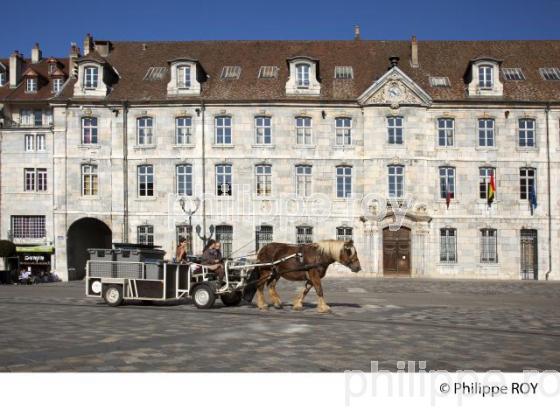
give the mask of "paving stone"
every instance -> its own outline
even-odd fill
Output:
[[[396,363],[403,360],[426,361],[427,370],[487,370],[560,369],[560,354],[557,348],[560,338],[560,283],[423,280],[413,279],[392,280],[335,278],[324,280],[325,296],[334,313],[325,315],[317,314],[313,291],[307,297],[303,312],[293,312],[288,302],[283,310],[260,311],[251,305],[202,311],[188,303],[111,308],[83,296],[83,282],[30,287],[0,286],[0,347],[0,372],[84,371],[114,372],[139,371],[199,372],[214,371],[318,371],[369,370],[371,361],[378,361],[381,369],[396,370]],[[290,301],[299,286],[281,281],[278,287],[281,296]]]

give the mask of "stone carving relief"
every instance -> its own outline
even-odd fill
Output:
[[[403,104],[413,104],[424,105],[424,103],[410,88],[401,81],[398,74],[394,73],[389,79],[368,101],[369,104],[389,104],[391,108],[396,109]]]

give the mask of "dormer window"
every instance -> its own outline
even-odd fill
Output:
[[[502,68],[502,71],[504,79],[510,81],[520,81],[525,80],[525,77],[523,72],[521,68]]]
[[[189,66],[179,66],[177,69],[177,87],[183,89],[189,89],[191,86],[191,67]]]
[[[55,94],[59,93],[61,91],[64,81],[62,78],[54,78],[52,81],[52,92]]]
[[[239,66],[224,66],[222,70],[221,77],[223,79],[235,79],[235,80],[240,78],[241,71],[241,67]]]
[[[297,87],[300,88],[309,88],[309,83],[310,85],[309,78],[310,68],[309,64],[305,64],[301,63],[303,64],[297,64],[296,67],[296,73],[297,77],[296,79]]]
[[[320,96],[321,91],[321,85],[318,80],[318,61],[310,57],[304,56],[300,56],[298,57],[294,57],[288,60],[289,64],[289,76],[286,85],[286,95],[292,95]]]
[[[471,97],[499,97],[503,96],[503,84],[499,74],[501,61],[489,56],[483,56],[472,60],[469,74],[468,95]]]
[[[336,66],[335,69],[335,79],[340,79],[347,80],[352,79],[354,78],[353,71],[353,67],[351,66]]]
[[[279,69],[277,66],[261,66],[258,73],[258,78],[265,79],[273,78],[277,78]]]
[[[169,81],[167,84],[167,92],[168,96],[200,95],[201,89],[201,85],[200,81],[205,77],[204,73],[196,60],[189,58],[178,58],[173,60],[169,61],[170,67],[169,66],[170,76]],[[148,73],[145,78],[147,80]]]
[[[77,80],[74,85],[74,96],[81,97],[91,97],[102,98],[106,97],[110,90],[109,85],[114,82],[118,75],[107,62],[100,58],[87,56],[77,61],[78,67]],[[65,78],[65,74],[59,68],[53,73],[52,78]]]
[[[48,74],[51,75],[55,72],[57,68],[57,64],[54,62],[50,62],[48,66]]]
[[[26,92],[33,93],[37,92],[38,86],[38,79],[36,78],[27,78],[26,81]]]
[[[493,67],[488,65],[482,65],[478,67],[479,88],[483,88],[490,89],[493,87]]]
[[[1,68],[0,70],[0,87],[5,85],[6,81],[6,73]]]
[[[87,89],[94,89],[98,87],[98,67],[92,66],[88,66],[84,68],[84,87]]]
[[[544,80],[553,81],[555,81],[560,80],[560,69],[557,67],[548,67],[544,68],[539,68],[539,72],[541,76]]]

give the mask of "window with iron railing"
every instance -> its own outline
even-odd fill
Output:
[[[272,242],[273,240],[273,227],[268,225],[261,225],[256,227],[256,236],[255,240],[256,246],[256,251],[257,251],[264,246]]]
[[[349,227],[342,226],[336,228],[336,239],[338,240],[349,241],[353,240],[353,228]]]
[[[440,262],[445,263],[457,263],[457,242],[456,229],[452,228],[441,228],[440,231]]]
[[[300,226],[296,227],[296,243],[299,244],[308,244],[313,242],[313,228],[310,226]]]
[[[45,216],[41,215],[27,215],[25,216],[11,216],[11,237],[17,239],[37,239],[46,237],[46,231]]]
[[[481,229],[480,233],[481,243],[481,263],[498,263],[497,244],[497,231],[494,229]]]

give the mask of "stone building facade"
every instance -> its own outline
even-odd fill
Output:
[[[98,41],[87,35],[81,55],[74,45],[69,58],[56,60],[64,82],[55,92],[47,59],[22,60],[22,76],[0,87],[3,121],[1,133],[1,234],[23,244],[52,245],[52,267],[68,280],[82,277],[86,248],[109,246],[111,242],[137,242],[158,244],[172,256],[179,235],[187,236],[194,254],[202,250],[201,236],[212,234],[222,240],[226,253],[236,256],[248,254],[267,241],[302,242],[326,239],[354,239],[366,276],[399,275],[457,278],[560,279],[558,212],[560,205],[558,186],[560,138],[560,41],[446,42],[380,41],[278,41],[145,43]],[[21,114],[40,106],[47,119],[44,126],[22,126]],[[47,171],[45,190],[28,190],[30,168],[35,169],[35,186],[40,178],[37,169]],[[45,134],[44,150],[26,150],[26,135]],[[25,91],[32,68],[42,77],[38,91]],[[38,215],[45,219],[41,238],[28,227]],[[7,60],[0,60],[9,80],[16,71]],[[488,185],[495,186],[495,199],[488,202]]]

